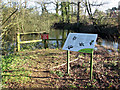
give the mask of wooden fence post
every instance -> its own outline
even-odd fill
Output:
[[[47,39],[44,39],[44,47],[45,49],[49,47],[48,46]]]
[[[20,33],[18,33],[17,36],[17,41],[18,51],[20,51]]]

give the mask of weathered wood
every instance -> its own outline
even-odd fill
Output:
[[[70,67],[69,63],[70,65],[70,51],[67,50],[67,73],[69,74]]]
[[[40,31],[42,32],[30,32],[20,33],[18,33],[22,35],[23,34],[30,34],[41,33],[39,34],[43,33],[47,33],[44,31]]]
[[[18,51],[20,51],[20,44],[27,43],[40,42],[42,41],[42,39],[38,40],[25,41],[20,41],[20,35],[24,34],[22,35],[27,34],[34,34],[39,33],[37,34],[46,33],[45,31],[40,31],[42,32],[31,32],[19,33],[17,35],[17,42],[18,46],[17,44],[18,48]]]
[[[17,37],[17,41],[18,43],[17,42],[18,50],[19,52],[20,48],[20,34],[18,32]]]
[[[93,67],[93,49],[91,54],[90,61],[90,79],[92,80]]]
[[[23,41],[19,42],[20,44],[27,43],[39,42],[43,41],[42,40],[42,39],[38,40],[34,40],[28,41]]]
[[[46,38],[44,41],[44,47],[46,50],[47,47],[46,42]]]
[[[20,51],[20,44],[27,43],[39,42],[43,41],[44,45],[44,48],[47,48],[48,47],[46,42],[49,41],[57,40],[57,42],[63,40],[61,41],[65,41],[65,39],[48,39],[42,40],[44,39],[36,40],[24,41],[20,41],[20,35],[29,34],[34,34],[39,33],[37,34],[47,33],[44,31],[40,31],[42,32],[31,32],[19,33],[17,35],[18,48],[18,51]]]

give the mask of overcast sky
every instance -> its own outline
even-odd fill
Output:
[[[117,7],[118,9],[118,3],[120,0],[90,0],[91,2],[96,1],[100,3],[100,2],[104,2],[109,4],[104,4],[104,5],[99,7],[99,10],[106,11],[104,10],[111,9],[113,7]]]
[[[93,12],[95,9],[95,8],[99,8],[97,9],[104,11],[108,9],[111,9],[113,7],[117,7],[118,9],[118,3],[120,0],[88,0],[92,3],[97,2],[98,4],[103,3],[108,3],[103,5],[104,6],[96,7],[92,8]],[[33,2],[38,1],[56,1],[54,0],[26,0],[28,1],[32,1],[28,3],[30,4],[27,5],[32,6],[38,5]],[[21,1],[19,0],[1,0],[5,2],[6,1]],[[49,9],[52,9],[54,7],[51,5],[50,4]],[[68,1],[66,0],[57,0],[60,1]],[[76,0],[70,0],[73,1],[78,1]],[[25,0],[21,0],[23,1]]]
[[[108,9],[112,9],[112,7],[117,7],[118,8],[118,3],[120,0],[89,0],[91,3],[95,3],[95,2],[97,3],[100,4],[100,3],[106,3],[106,4],[104,4],[103,6],[100,6],[100,7],[95,7],[91,9],[94,11],[97,8],[100,10],[104,11]],[[59,1],[67,1],[67,0],[59,0]],[[30,0],[30,1],[37,1],[37,0]],[[77,0],[71,0],[71,1],[77,1]],[[38,1],[42,1],[42,0],[38,0]],[[51,7],[52,8],[52,6],[50,6],[49,8]],[[44,0],[44,1],[47,1],[47,0]],[[52,1],[55,1],[55,0],[52,0]],[[33,3],[31,3],[32,5]],[[51,0],[50,1],[51,1]],[[35,4],[34,4],[35,5]]]

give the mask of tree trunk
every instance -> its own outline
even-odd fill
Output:
[[[77,28],[79,24],[79,18],[80,6],[80,2],[78,2],[77,9],[78,9],[77,12]]]
[[[67,8],[68,6],[67,17],[67,21],[69,24],[71,19],[70,12],[70,2],[68,2]]]
[[[1,37],[2,31],[2,18],[3,20],[2,13],[2,8],[0,8],[0,49],[2,48],[2,35]],[[1,74],[0,75],[0,90],[2,90],[2,78]],[[2,65],[2,58],[1,60],[2,54],[2,50],[0,50],[0,60],[0,64]],[[2,7],[2,1],[0,0],[0,7]],[[3,72],[1,70],[2,66],[1,65],[0,67],[0,73],[1,73]]]
[[[61,10],[62,22],[66,21],[64,20],[65,18],[65,14],[64,10],[65,12],[64,7],[64,2],[61,2]]]
[[[71,15],[73,15],[73,3],[71,6]]]
[[[56,2],[56,14],[58,17],[58,10],[59,6],[58,2]]]
[[[120,35],[120,1],[118,3],[118,12],[119,10],[118,15],[118,28],[119,34]],[[118,43],[118,47],[119,53],[120,55],[120,36],[119,35],[119,38]]]

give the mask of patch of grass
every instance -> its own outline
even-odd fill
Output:
[[[56,73],[55,72],[51,70],[50,73],[52,74]]]
[[[88,86],[91,86],[91,83],[87,83]]]
[[[109,73],[105,72],[105,76],[106,75]]]
[[[61,71],[57,71],[55,72],[59,77],[63,77],[64,76],[62,72]]]
[[[69,88],[73,88],[73,89],[77,88],[76,85],[72,84],[74,85],[69,85]]]
[[[26,60],[22,59],[20,59],[19,55],[11,54],[12,55],[2,57],[2,71],[3,71],[1,75],[2,75],[2,79],[3,89],[5,87],[9,87],[10,83],[15,83],[24,84],[31,79],[28,77],[30,73],[30,71],[25,71],[25,68],[23,66],[26,62]]]

